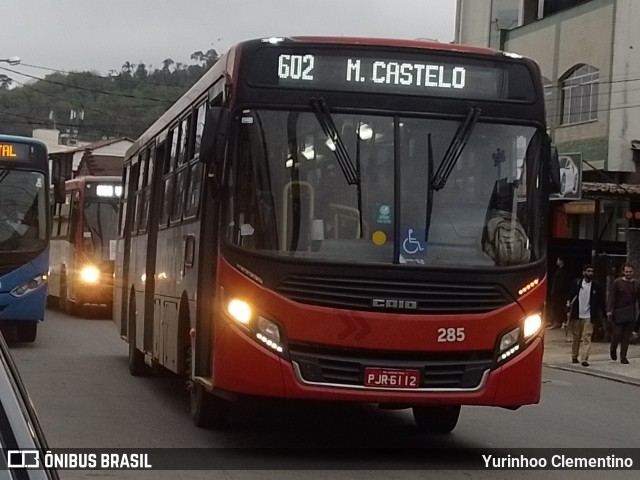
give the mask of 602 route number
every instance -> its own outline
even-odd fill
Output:
[[[460,327],[456,328],[438,328],[438,342],[461,342],[465,340],[465,334],[464,327]]]

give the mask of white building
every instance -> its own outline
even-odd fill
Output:
[[[624,215],[629,209],[629,200],[639,200],[632,194],[637,188],[627,189],[603,188],[603,184],[640,183],[636,165],[640,160],[640,14],[640,0],[457,0],[456,42],[505,50],[533,58],[541,67],[545,91],[549,132],[560,153],[576,153],[582,156],[586,201],[556,204],[553,209],[553,237],[587,241],[597,250],[606,240],[624,242],[627,222]]]

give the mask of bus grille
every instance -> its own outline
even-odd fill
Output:
[[[362,386],[365,367],[370,367],[420,370],[421,374],[420,389],[455,389],[470,390],[479,387],[485,372],[491,368],[493,361],[492,351],[443,353],[436,353],[376,352],[352,350],[335,350],[292,343],[290,347],[291,360],[298,364],[302,378],[309,383],[351,386]]]
[[[483,313],[499,309],[510,303],[506,294],[499,286],[490,284],[468,284],[420,281],[396,281],[390,282],[385,280],[306,276],[298,275],[288,277],[276,287],[275,291],[291,300],[305,304],[353,310],[386,311],[390,309],[372,308],[372,299],[390,299],[416,302],[416,308],[397,310],[403,313],[430,314]]]

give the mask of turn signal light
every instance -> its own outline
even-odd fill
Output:
[[[522,295],[526,293],[535,287],[539,284],[539,279],[536,279],[519,289],[518,292],[519,295]]]

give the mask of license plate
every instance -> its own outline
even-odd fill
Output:
[[[394,388],[407,388],[405,389],[419,388],[421,375],[419,370],[405,369],[397,369],[379,368],[367,367],[364,372],[364,385],[371,387]]]

